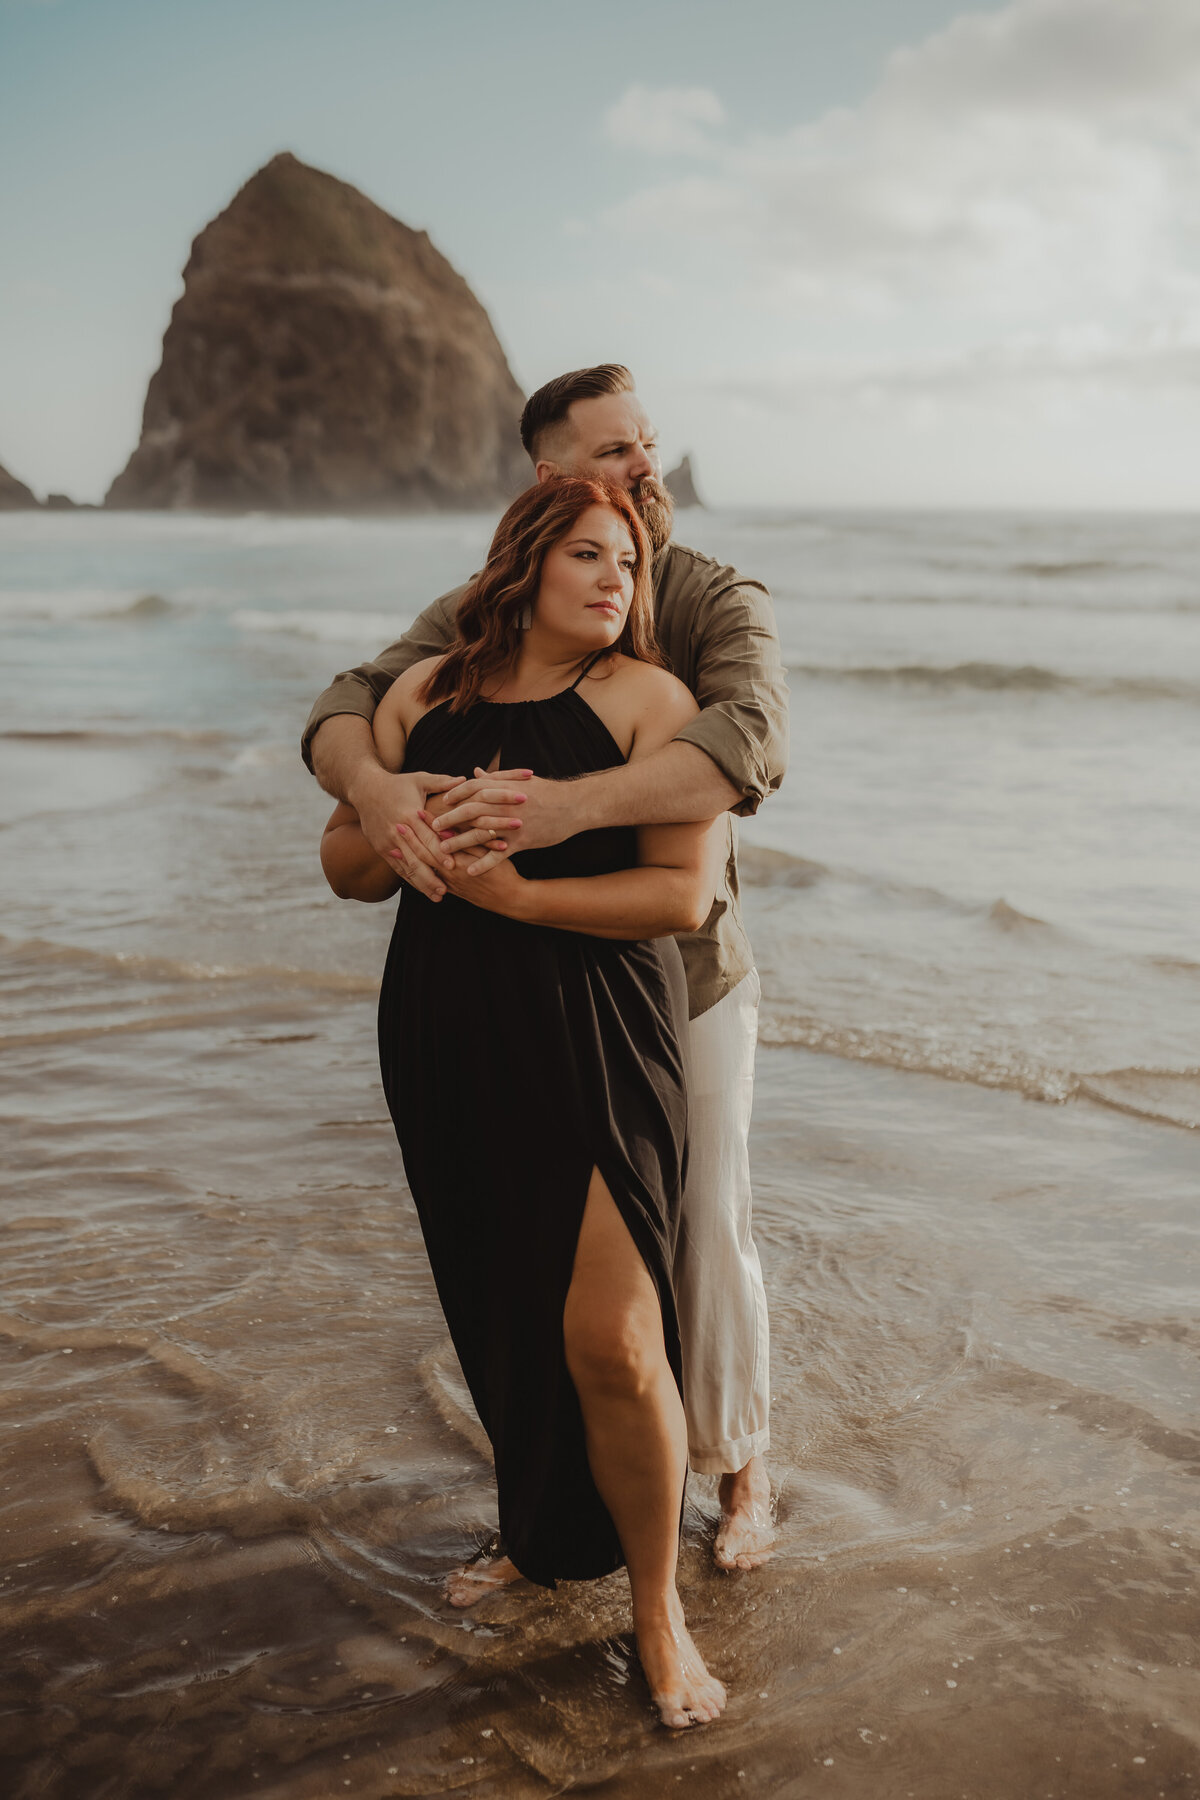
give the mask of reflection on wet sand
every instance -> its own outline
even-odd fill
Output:
[[[6,1053],[5,1358],[5,1790],[16,1796],[426,1795],[460,1790],[522,1798],[588,1785],[640,1800],[696,1778],[706,1795],[1097,1795],[1191,1791],[1196,1769],[1195,1331],[1177,1281],[1195,1193],[1192,1140],[1082,1103],[1065,1109],[783,1049],[762,1053],[756,1143],[759,1225],[775,1320],[775,1471],[781,1547],[759,1575],[727,1578],[711,1569],[712,1483],[693,1481],[682,1573],[696,1634],[733,1696],[721,1725],[682,1739],[658,1730],[633,1659],[625,1579],[494,1595],[465,1617],[444,1604],[442,1574],[494,1524],[486,1449],[447,1347],[390,1129],[375,1102],[371,1000],[358,992],[180,979],[142,966],[91,992],[75,966],[7,948],[4,989],[27,1026]]]
[[[751,1577],[713,1571],[713,1483],[692,1481],[681,1570],[697,1638],[732,1697],[718,1725],[676,1739],[658,1728],[632,1656],[625,1580],[496,1594],[465,1615],[443,1603],[441,1577],[495,1525],[489,1464],[445,1338],[377,1078],[373,1004],[389,911],[337,905],[320,882],[314,846],[328,808],[298,763],[295,740],[312,695],[479,562],[494,521],[453,516],[375,521],[13,514],[0,521],[0,1366],[0,1793],[15,1800],[208,1800],[471,1793],[507,1800],[592,1788],[615,1800],[850,1797],[854,1800],[1180,1800],[1200,1785],[1197,1678],[1197,1035],[1195,693],[1200,690],[1195,518],[709,514],[702,547],[770,582],[793,675],[793,777],[743,833],[744,901],[765,991],[754,1140],[758,1235],[773,1314],[773,1448],[781,1531],[776,1557]]]

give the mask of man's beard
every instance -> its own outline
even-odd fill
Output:
[[[630,493],[650,539],[653,552],[657,554],[669,543],[673,527],[674,505],[671,495],[663,483],[654,477],[646,476],[640,479]]]

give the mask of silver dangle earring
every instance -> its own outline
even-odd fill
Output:
[[[532,624],[532,607],[531,603],[527,601],[524,605],[520,617],[520,629],[527,630],[531,628]]]

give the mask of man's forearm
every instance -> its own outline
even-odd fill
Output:
[[[376,749],[371,726],[365,719],[353,714],[340,714],[328,718],[321,724],[311,742],[313,772],[322,788],[333,797],[348,804],[354,805],[351,790],[364,771],[383,770]]]
[[[686,823],[712,819],[736,806],[743,796],[708,755],[693,745],[675,739],[651,756],[569,783],[569,795],[572,811],[578,819],[575,830],[612,826]]]
[[[376,855],[357,823],[327,828],[321,842],[321,862],[328,884],[338,897],[371,903],[386,900],[396,893],[401,880],[395,869]]]
[[[335,715],[323,722],[312,740],[313,770],[324,789],[357,812],[362,834],[376,857],[431,899],[439,899],[444,891],[439,870],[447,864],[438,839],[423,810],[431,796],[457,785],[461,777],[423,772],[391,773],[380,763],[371,726],[356,715]]]

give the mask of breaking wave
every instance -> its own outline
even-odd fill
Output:
[[[766,999],[763,1007],[758,1040],[767,1047],[804,1049],[850,1061],[863,1062],[965,1084],[1012,1091],[1039,1102],[1062,1104],[1080,1093],[1080,1079],[1072,1071],[1059,1069],[1016,1050],[972,1048],[958,1041],[917,1033],[833,1024]]]
[[[184,610],[158,592],[130,593],[128,589],[70,587],[61,589],[29,590],[0,590],[0,616],[13,620],[52,622],[75,620],[136,622],[160,620]]]
[[[863,1062],[958,1083],[1010,1091],[1037,1102],[1058,1104],[1081,1099],[1160,1125],[1200,1132],[1200,1069],[1180,1070],[1141,1068],[1094,1073],[1058,1068],[1016,1048],[976,1048],[946,1037],[835,1025],[764,1000],[759,1041],[769,1048],[797,1048],[850,1061]]]
[[[1073,692],[1090,697],[1194,701],[1200,698],[1200,686],[1189,682],[1178,682],[1149,677],[1071,675],[1032,664],[1012,665],[986,661],[973,661],[947,666],[912,664],[886,666],[845,666],[789,662],[789,672],[812,679],[873,685],[918,686],[926,689],[1028,692]]]
[[[172,981],[182,983],[218,983],[280,987],[350,995],[375,993],[378,988],[378,978],[283,965],[259,964],[210,964],[168,957],[117,951],[103,951],[41,939],[15,940],[0,934],[0,955],[42,965],[72,965],[91,972],[141,980]]]
[[[770,1048],[792,1048],[977,1086],[1009,1090],[1039,1102],[1091,1101],[1153,1122],[1200,1130],[1200,1071],[1187,1067],[1187,1039],[1177,1040],[1178,1065],[1104,1068],[1099,1059],[1121,1041],[1134,1053],[1162,1034],[1127,1017],[1114,995],[1136,990],[1146,1020],[1157,1019],[1166,980],[1173,992],[1200,976],[1200,966],[1179,959],[1135,952],[1116,952],[1066,923],[1035,917],[1000,897],[990,902],[828,865],[751,844],[741,846],[743,883],[765,982],[759,1040]],[[1081,998],[1083,1021],[1078,1031],[1058,1017],[1048,998],[1065,984]],[[879,916],[880,901],[896,908],[894,929],[884,922],[860,940],[855,919]],[[932,932],[941,943],[940,977],[920,960]],[[796,905],[756,900],[756,892],[793,889]],[[856,973],[848,974],[845,956],[852,956]]]
[[[121,619],[156,619],[168,616],[174,609],[171,601],[156,593],[148,593],[114,610],[106,616]]]
[[[899,587],[890,591],[859,590],[850,595],[853,605],[876,605],[886,607],[938,607],[1048,613],[1077,613],[1095,616],[1192,615],[1200,612],[1200,600],[1184,597],[1126,599],[1119,595],[1073,592],[1064,586],[1048,594],[1027,588],[989,592],[965,592],[958,588],[944,592],[923,588],[916,591]],[[975,565],[952,565],[967,575],[978,577],[992,573]],[[798,589],[782,597],[803,600],[811,596]]]
[[[798,889],[810,888],[825,880],[837,881],[886,897],[891,896],[910,904],[914,902],[970,918],[981,918],[1007,932],[1032,927],[1045,933],[1058,930],[1051,923],[1020,911],[1001,897],[988,904],[966,899],[933,887],[882,878],[852,868],[836,867],[766,846],[742,842],[737,853],[742,884],[755,888],[784,887]]]
[[[323,643],[346,643],[354,646],[364,655],[371,647],[395,642],[404,628],[405,621],[393,614],[309,609],[270,611],[259,609],[240,609],[231,615],[232,623],[239,629],[249,633],[290,635]]]
[[[37,728],[14,728],[0,730],[0,741],[52,744],[57,743],[80,745],[89,744],[121,748],[142,743],[169,742],[188,745],[216,745],[225,741],[228,733],[215,729],[191,729],[171,727],[134,727],[129,730],[84,728],[45,729]]]
[[[1012,572],[1019,575],[1048,579],[1083,577],[1110,573],[1123,575],[1151,570],[1158,566],[1152,563],[1128,563],[1113,559],[1050,559],[1018,562],[1012,565]]]
[[[1173,1125],[1190,1130],[1200,1130],[1200,1068],[1177,1071],[1136,1067],[1081,1076],[1078,1085],[1080,1095],[1106,1107],[1156,1123]]]

